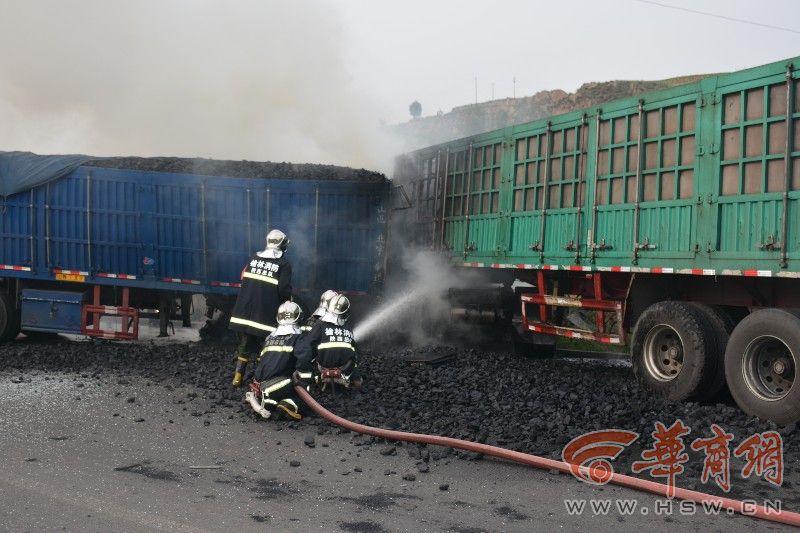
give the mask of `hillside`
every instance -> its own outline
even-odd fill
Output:
[[[392,131],[404,141],[406,149],[410,150],[504,127],[513,124],[523,123],[584,108],[596,106],[613,100],[693,82],[711,74],[684,76],[657,81],[623,80],[584,83],[574,94],[559,89],[540,91],[531,96],[501,99],[456,107],[449,112],[441,115],[421,117],[407,122],[391,126]]]

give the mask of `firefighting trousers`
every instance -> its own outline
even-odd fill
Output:
[[[239,332],[239,344],[235,355],[245,358],[249,361],[254,361],[260,352],[264,340],[264,336],[255,335]]]
[[[283,400],[295,406],[298,412],[304,415],[308,413],[308,409],[295,393],[291,377],[278,376],[264,381],[260,383],[263,407],[270,411],[274,411],[278,404]]]

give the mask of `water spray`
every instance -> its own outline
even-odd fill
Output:
[[[355,340],[362,341],[391,319],[394,320],[409,310],[412,304],[425,296],[425,291],[421,288],[417,288],[397,298],[392,300],[381,307],[374,313],[368,317],[354,328],[353,333]]]

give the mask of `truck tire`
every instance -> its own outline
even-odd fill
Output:
[[[15,339],[20,332],[19,314],[14,305],[13,299],[4,291],[0,291],[0,342],[4,342]]]
[[[747,413],[783,426],[800,420],[800,383],[796,382],[795,376],[800,360],[800,318],[796,312],[779,309],[763,309],[754,312],[742,320],[736,327],[730,337],[725,356],[726,377],[731,394],[741,409]]]
[[[631,354],[633,370],[640,384],[646,389],[668,399],[676,401],[693,400],[703,395],[703,388],[709,381],[708,374],[714,371],[709,359],[714,357],[714,337],[709,322],[700,310],[685,302],[666,301],[654,304],[644,311],[636,323],[631,344]]]
[[[711,402],[723,398],[726,394],[726,389],[724,358],[727,345],[731,333],[735,326],[734,320],[723,310],[714,306],[692,302],[690,305],[699,311],[707,322],[708,331],[712,336],[711,350],[707,353],[707,362],[709,369],[705,374],[705,379],[698,391],[695,399],[702,402]]]

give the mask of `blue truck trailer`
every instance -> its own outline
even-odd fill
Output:
[[[325,176],[325,167],[309,166],[311,179],[303,179],[303,166],[284,166],[288,180],[143,170],[148,165],[131,165],[138,168],[114,168],[113,161],[67,156],[37,156],[25,153],[0,152],[0,292],[0,340],[14,339],[19,332],[73,332],[93,336],[124,339],[137,338],[139,309],[160,309],[163,319],[170,309],[164,302],[187,301],[186,295],[205,294],[210,307],[226,311],[236,298],[243,266],[255,252],[264,248],[266,232],[271,228],[283,229],[291,240],[289,257],[293,265],[293,288],[298,298],[309,306],[327,287],[353,294],[372,294],[383,282],[389,182],[381,175],[337,167],[334,179]],[[110,331],[99,328],[101,315],[119,316],[119,327]],[[281,176],[280,164],[271,176]]]

